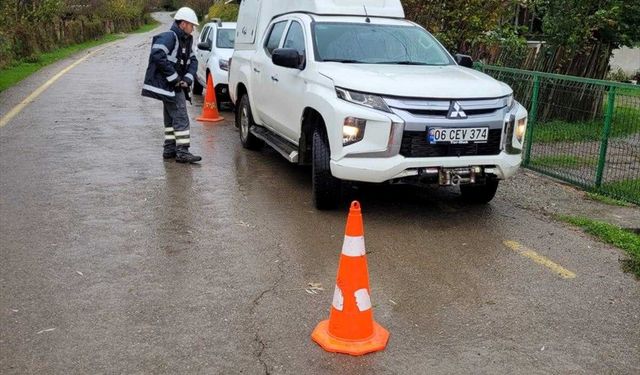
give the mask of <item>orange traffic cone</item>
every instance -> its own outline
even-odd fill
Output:
[[[214,88],[212,76],[208,75],[207,84],[205,100],[203,106],[203,112],[201,117],[197,118],[197,121],[206,122],[218,122],[224,120],[224,118],[220,116],[217,106],[217,102]]]
[[[382,350],[386,347],[389,336],[389,332],[373,320],[372,305],[370,300],[368,271],[365,253],[364,234],[360,203],[355,200],[351,206],[347,221],[345,237],[339,264],[337,279],[329,320],[321,321],[312,333],[312,339],[327,351],[355,355],[361,355]]]

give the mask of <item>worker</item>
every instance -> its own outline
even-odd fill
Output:
[[[196,13],[188,7],[178,9],[174,17],[175,22],[169,31],[154,36],[147,70],[142,91],[143,96],[161,100],[164,107],[164,126],[165,136],[163,156],[165,160],[174,160],[179,163],[199,163],[203,158],[189,153],[190,141],[190,124],[186,104],[187,100],[190,100],[190,92],[197,69],[198,63],[193,48],[193,39],[192,34],[195,26],[199,25]]]

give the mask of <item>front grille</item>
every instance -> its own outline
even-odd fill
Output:
[[[463,156],[476,156],[497,155],[501,152],[500,147],[502,129],[491,129],[489,132],[489,138],[487,143],[461,144],[429,144],[427,140],[427,131],[405,131],[403,135],[402,144],[400,154],[406,157],[445,157],[450,156],[454,157]]]
[[[441,117],[446,118],[449,113],[449,110],[434,110],[412,109],[407,109],[408,112],[414,115],[418,116],[422,116]],[[477,109],[465,110],[466,115],[470,117],[473,116],[492,114],[501,108],[486,108],[484,109]]]

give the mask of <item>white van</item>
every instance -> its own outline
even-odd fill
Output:
[[[514,100],[512,90],[509,86],[473,69],[471,57],[461,55],[451,56],[435,38],[420,26],[404,19],[404,11],[399,0],[241,0],[235,48],[230,68],[230,95],[237,108],[236,121],[244,148],[255,149],[267,143],[291,162],[311,165],[313,197],[316,207],[323,209],[335,207],[340,200],[343,181],[403,183],[460,187],[463,198],[472,202],[487,203],[495,196],[499,181],[515,174],[521,162],[528,112]]]
[[[229,62],[233,52],[236,28],[236,23],[228,22],[223,22],[220,20],[216,19],[211,22],[205,24],[200,34],[195,52],[198,63],[198,67],[197,76],[194,85],[194,93],[200,95],[207,84],[207,79],[211,75],[214,81],[216,96],[219,108],[220,102],[229,102],[228,78]]]

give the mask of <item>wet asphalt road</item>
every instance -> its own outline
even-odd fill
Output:
[[[222,112],[228,121],[213,125],[192,124],[193,150],[205,159],[200,167],[161,161],[162,123],[161,103],[139,97],[151,33],[130,36],[100,51],[62,77],[0,131],[0,373],[121,373],[296,374],[557,373],[640,374],[640,284],[630,275],[621,272],[618,262],[621,252],[516,204],[519,199],[504,188],[488,207],[464,206],[454,194],[399,187],[364,187],[351,195],[362,200],[375,319],[392,333],[386,351],[358,358],[325,353],[309,339],[313,327],[328,316],[347,210],[320,212],[311,207],[310,169],[292,166],[270,149],[252,153],[241,148],[230,112]],[[48,68],[0,95],[0,113],[4,114],[70,60]],[[508,248],[504,241],[515,241],[575,273],[576,278],[566,279]],[[321,283],[324,289],[316,294],[305,291],[309,283]],[[192,119],[200,113],[202,97],[189,109]]]

